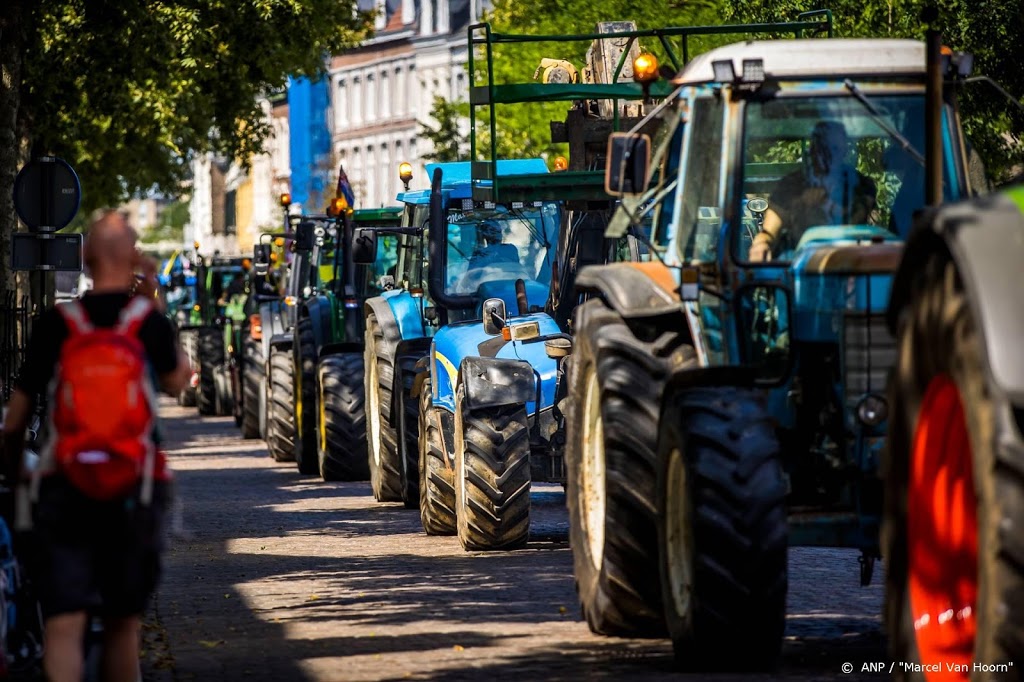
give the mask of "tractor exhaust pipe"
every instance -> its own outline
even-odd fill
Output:
[[[926,83],[925,132],[926,136],[925,151],[925,204],[930,207],[938,206],[942,202],[943,192],[943,183],[942,164],[943,160],[942,131],[943,83],[941,45],[941,34],[936,29],[928,29],[926,33]]]

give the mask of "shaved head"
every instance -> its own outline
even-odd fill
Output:
[[[134,229],[129,225],[125,216],[120,211],[104,211],[89,227],[84,241],[84,260],[94,281],[94,288],[130,288],[139,257],[136,249],[137,235]]]

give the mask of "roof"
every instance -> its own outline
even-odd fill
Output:
[[[923,77],[926,69],[925,44],[919,41],[900,39],[793,39],[791,40],[749,41],[720,47],[695,57],[672,82],[676,85],[714,81],[712,62],[731,58],[736,75],[741,74],[743,59],[762,59],[767,77],[803,79],[815,77],[832,79],[852,76],[883,75],[914,75]]]
[[[524,175],[550,172],[544,159],[536,158],[531,159],[506,159],[497,161],[497,173],[498,177],[517,175]],[[468,181],[472,180],[471,169],[471,162],[458,162],[427,164],[426,167],[428,182],[432,177],[435,168],[442,168],[443,181],[446,186],[449,182]]]
[[[471,162],[451,162],[447,163],[426,164],[427,178],[432,179],[434,169],[438,168],[442,169],[442,192],[445,202],[455,199],[463,199],[472,198],[473,183]],[[542,158],[531,159],[509,159],[497,161],[497,176],[504,177],[527,175],[546,174],[550,171]],[[414,204],[429,204],[430,189],[423,189],[399,193],[397,197],[399,202]]]

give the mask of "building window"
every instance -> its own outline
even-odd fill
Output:
[[[236,216],[236,190],[226,191],[224,210],[225,217],[224,224],[224,233],[227,235],[233,235],[237,233]]]
[[[336,123],[340,126],[345,126],[348,122],[348,111],[347,107],[348,89],[346,81],[343,78],[338,80],[336,107]]]
[[[358,76],[353,78],[353,82],[351,95],[345,105],[350,114],[348,118],[353,122],[357,122],[361,120],[361,110],[360,101],[362,94],[362,84],[361,80]]]
[[[406,113],[403,104],[403,99],[405,91],[405,74],[401,66],[395,68],[392,84],[392,109],[395,116],[400,116]]]
[[[364,120],[368,123],[373,121],[375,116],[374,107],[374,101],[376,96],[374,76],[371,74],[366,77],[366,90],[364,94],[363,101],[365,106],[364,111]]]

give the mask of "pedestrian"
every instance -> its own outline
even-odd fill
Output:
[[[169,472],[155,442],[157,409],[152,377],[172,397],[186,387],[191,373],[186,356],[177,348],[171,322],[158,310],[156,262],[143,256],[136,248],[137,235],[120,213],[107,211],[91,224],[84,244],[84,259],[92,277],[92,289],[79,299],[48,310],[37,321],[4,423],[7,462],[23,478],[28,475],[21,460],[25,429],[34,406],[33,396],[48,390],[49,433],[37,471],[32,476],[36,545],[35,578],[44,615],[44,673],[51,682],[80,682],[83,674],[83,644],[90,617],[97,614],[103,621],[103,679],[138,681],[141,620],[158,583],[163,545],[162,523],[168,501]]]

